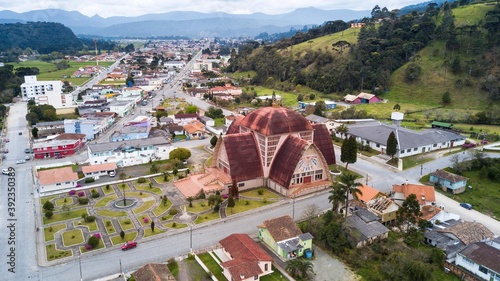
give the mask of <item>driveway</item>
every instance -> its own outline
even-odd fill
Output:
[[[314,265],[314,269],[315,275],[313,280],[318,281],[352,281],[361,280],[361,277],[357,275],[344,264],[336,258],[325,251],[319,247],[315,246],[314,249],[314,259],[310,261]]]

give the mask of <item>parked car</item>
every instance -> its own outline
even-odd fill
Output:
[[[114,171],[111,171],[109,174],[110,177],[114,177],[116,175]]]
[[[5,140],[6,144],[7,143],[11,140],[7,138]]]
[[[27,161],[31,160],[31,158],[28,154],[27,156],[26,154],[25,159]]]
[[[123,249],[121,250],[126,250],[134,248],[137,246],[137,242],[135,241],[129,241],[124,244],[123,244],[121,248]]]
[[[26,163],[26,160],[20,160],[16,161],[16,164],[22,164]]]
[[[471,210],[473,207],[471,204],[467,203],[460,203],[460,206],[469,210]]]
[[[5,150],[2,152],[7,153],[10,151],[8,149],[3,149]]]
[[[55,159],[61,159],[65,157],[61,155],[60,155],[56,156],[55,155]]]
[[[30,148],[26,148],[25,151],[25,153],[31,153],[31,149]]]
[[[22,132],[19,132],[19,135],[22,135]]]
[[[8,175],[9,173],[8,169],[2,169],[2,174]]]

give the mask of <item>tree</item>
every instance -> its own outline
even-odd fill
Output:
[[[123,203],[125,207],[126,205],[126,201],[125,190],[125,186],[124,181],[127,176],[125,172],[122,172],[119,174],[119,178],[122,182],[123,198]]]
[[[307,280],[309,279],[309,275],[314,273],[313,270],[313,265],[310,261],[303,259],[293,259],[287,262],[286,271],[290,273],[295,279],[302,280]]]
[[[169,153],[169,158],[172,159],[178,159],[182,161],[186,160],[191,157],[191,152],[189,149],[183,148],[176,148]]]
[[[401,109],[401,105],[400,107],[399,103],[396,103],[393,108],[393,110],[398,111]]]
[[[93,236],[90,236],[87,243],[93,248],[97,247],[99,244],[99,238],[96,237],[92,235]]]
[[[346,192],[343,184],[337,183],[331,186],[331,188],[329,198],[328,196],[329,201],[332,205],[332,211],[339,213],[340,211],[340,204],[345,201],[345,198]]]
[[[123,240],[125,236],[125,233],[122,229],[120,232],[120,236],[122,240]]]
[[[155,224],[153,220],[151,223],[151,228],[152,232],[154,232],[155,226]]]
[[[229,195],[228,200],[227,207],[231,209],[235,207],[235,203],[234,199],[232,195]]]
[[[451,99],[450,94],[447,90],[446,92],[442,94],[442,101],[443,105],[449,105],[451,103]]]
[[[51,211],[47,211],[45,212],[45,216],[48,220],[49,219],[53,216],[53,212]]]
[[[185,112],[188,114],[193,114],[198,112],[198,107],[194,105],[190,105],[186,107]]]
[[[398,142],[395,136],[394,132],[391,132],[388,137],[386,145],[386,153],[391,156],[391,160],[397,152],[398,146]]]
[[[349,138],[344,140],[341,147],[341,161],[346,164],[345,170],[346,169],[347,171],[348,164],[352,164],[356,162],[357,160],[357,144],[355,139],[354,136],[350,136]]]
[[[340,134],[342,138],[345,138],[348,132],[348,127],[344,124],[343,124],[339,126],[335,129],[336,133]]]
[[[341,55],[342,54],[345,48],[349,48],[351,45],[350,43],[344,40],[340,40],[342,41],[337,41],[336,43],[332,44],[333,49],[338,51]]]
[[[215,147],[216,144],[218,140],[217,136],[213,136],[210,141],[211,146],[214,147]]]
[[[352,197],[357,199],[358,195],[362,195],[362,192],[356,187],[362,186],[362,184],[358,182],[355,182],[355,181],[357,177],[354,173],[345,172],[338,177],[339,184],[340,184],[344,186],[345,196],[345,211],[346,209],[345,215],[347,216],[348,209],[349,195],[352,195]]]
[[[417,220],[417,218],[421,215],[419,203],[415,194],[410,194],[403,202],[401,207],[398,210],[396,214],[396,220],[400,225],[404,223],[406,223],[406,231],[408,232],[410,224],[415,224]]]
[[[153,174],[154,174],[158,173],[159,169],[158,165],[157,167],[156,164],[152,164],[150,168],[150,172]]]
[[[235,198],[237,198],[239,194],[238,185],[235,179],[234,181],[233,179],[232,184],[232,185],[229,191],[230,195],[231,195]]]
[[[43,209],[47,211],[50,211],[54,209],[54,204],[52,202],[48,201],[46,201],[43,205]]]
[[[422,72],[422,69],[418,64],[414,63],[410,63],[405,70],[404,76],[406,81],[408,82],[412,82],[417,80],[419,79]]]
[[[186,199],[189,203],[189,207],[193,207],[192,203],[194,200],[195,199],[191,196],[187,197]]]

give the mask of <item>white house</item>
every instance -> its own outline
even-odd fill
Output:
[[[116,142],[93,144],[88,145],[88,158],[87,162],[92,165],[115,162],[117,166],[122,167],[148,163],[151,160],[159,160],[168,159],[170,151],[176,148],[172,146],[169,142],[162,137],[154,137],[156,138],[139,139]]]
[[[111,173],[116,173],[117,166],[116,163],[112,162],[110,163],[106,163],[94,165],[84,166],[80,167],[82,168],[82,172],[86,178],[91,177],[95,179],[99,179],[100,176],[107,176]]]
[[[21,84],[21,96],[24,101],[30,100],[34,100],[37,105],[48,104],[53,106],[57,109],[70,107],[73,106],[73,96],[69,93],[63,93],[62,90],[63,83],[60,81],[37,81],[37,76],[24,76],[25,83]]]
[[[109,103],[110,111],[116,113],[119,117],[123,117],[130,114],[132,110],[135,106],[135,103],[136,102],[128,100],[130,101],[117,101]]]
[[[484,242],[479,242],[475,243],[471,243],[456,256],[455,264],[464,268],[484,280],[500,281],[500,249],[494,247]]]
[[[77,183],[78,178],[78,174],[73,171],[71,167],[64,167],[62,168],[51,169],[45,170],[37,171],[37,175],[39,188],[40,193],[50,192],[55,191],[75,188]]]

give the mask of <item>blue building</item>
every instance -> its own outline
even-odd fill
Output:
[[[466,187],[468,178],[448,172],[444,170],[437,170],[437,171],[430,173],[430,181],[433,183],[440,183],[442,190],[454,194],[456,194],[464,192]]]
[[[315,106],[316,102],[312,102],[306,103],[308,102],[299,101],[298,104],[299,109],[304,109],[308,106]],[[325,99],[325,109],[328,110],[335,109],[336,107],[336,103],[332,101],[326,101]]]

